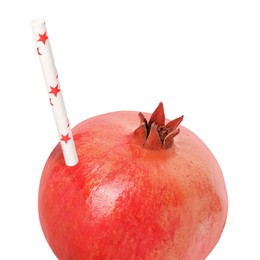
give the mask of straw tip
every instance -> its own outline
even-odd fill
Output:
[[[36,18],[32,20],[31,19],[31,24],[34,25],[36,25],[45,24],[45,20],[42,18]]]

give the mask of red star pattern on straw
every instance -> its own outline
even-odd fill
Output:
[[[37,49],[37,51],[38,55],[42,55],[39,50],[39,46]]]
[[[61,90],[60,91],[59,87],[57,83],[56,87],[54,87],[50,86],[51,90],[49,93],[52,94],[54,94],[56,98],[58,94]]]
[[[42,35],[43,34],[39,34],[38,33],[39,37],[38,41],[41,41],[45,46],[46,40],[47,42],[48,36],[46,34],[46,32]]]
[[[52,102],[51,98],[49,98],[50,104],[52,106],[54,106]]]
[[[62,138],[60,140],[65,142],[67,145],[67,143],[71,138],[70,139],[69,134],[65,135],[65,136],[61,134]]]
[[[62,96],[63,92],[59,83],[59,77],[58,72],[55,66],[50,44],[50,40],[44,20],[37,18],[31,22],[35,43],[36,43],[35,50],[37,50],[37,55],[41,64],[42,69],[46,85],[49,101],[55,120],[58,132],[58,137],[60,144],[63,153],[66,166],[72,166],[78,164],[78,159],[77,154],[74,143],[73,137],[67,115],[64,102]]]

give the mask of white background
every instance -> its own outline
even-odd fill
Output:
[[[255,260],[260,259],[259,245],[260,221],[259,205],[260,191],[260,168],[259,164],[260,130],[259,116],[260,106],[258,90],[260,83],[260,2],[251,0],[185,1],[113,1],[64,1],[10,0],[0,2],[0,125],[0,164],[0,259],[11,260],[23,259],[44,260],[56,259],[45,240],[38,221],[37,202],[37,193],[42,169],[49,154],[58,141],[58,137],[49,103],[30,25],[31,19],[38,17],[45,18],[71,125],[75,125],[87,118],[102,113],[118,110],[134,110],[152,112],[159,102],[163,101],[167,118],[173,118],[183,114],[185,118],[183,124],[200,136],[213,152],[221,165],[225,178],[229,196],[229,213],[227,223],[220,241],[207,260],[222,260],[239,259]]]

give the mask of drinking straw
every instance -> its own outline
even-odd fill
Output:
[[[56,68],[52,52],[48,33],[47,32],[46,25],[44,19],[39,18],[31,21],[32,30],[34,35],[38,55],[41,65],[47,89],[48,92],[50,105],[52,109],[56,124],[59,136],[61,146],[63,153],[64,159],[67,166],[75,166],[78,162],[78,158],[68,118],[64,102]]]

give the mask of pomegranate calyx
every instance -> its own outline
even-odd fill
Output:
[[[140,119],[140,125],[134,132],[135,136],[140,140],[145,148],[150,149],[157,150],[162,149],[166,149],[172,146],[174,137],[179,134],[180,130],[178,127],[183,120],[183,116],[175,119],[169,122],[165,126],[165,117],[163,104],[161,101],[151,116],[149,122],[141,112],[138,114]]]

